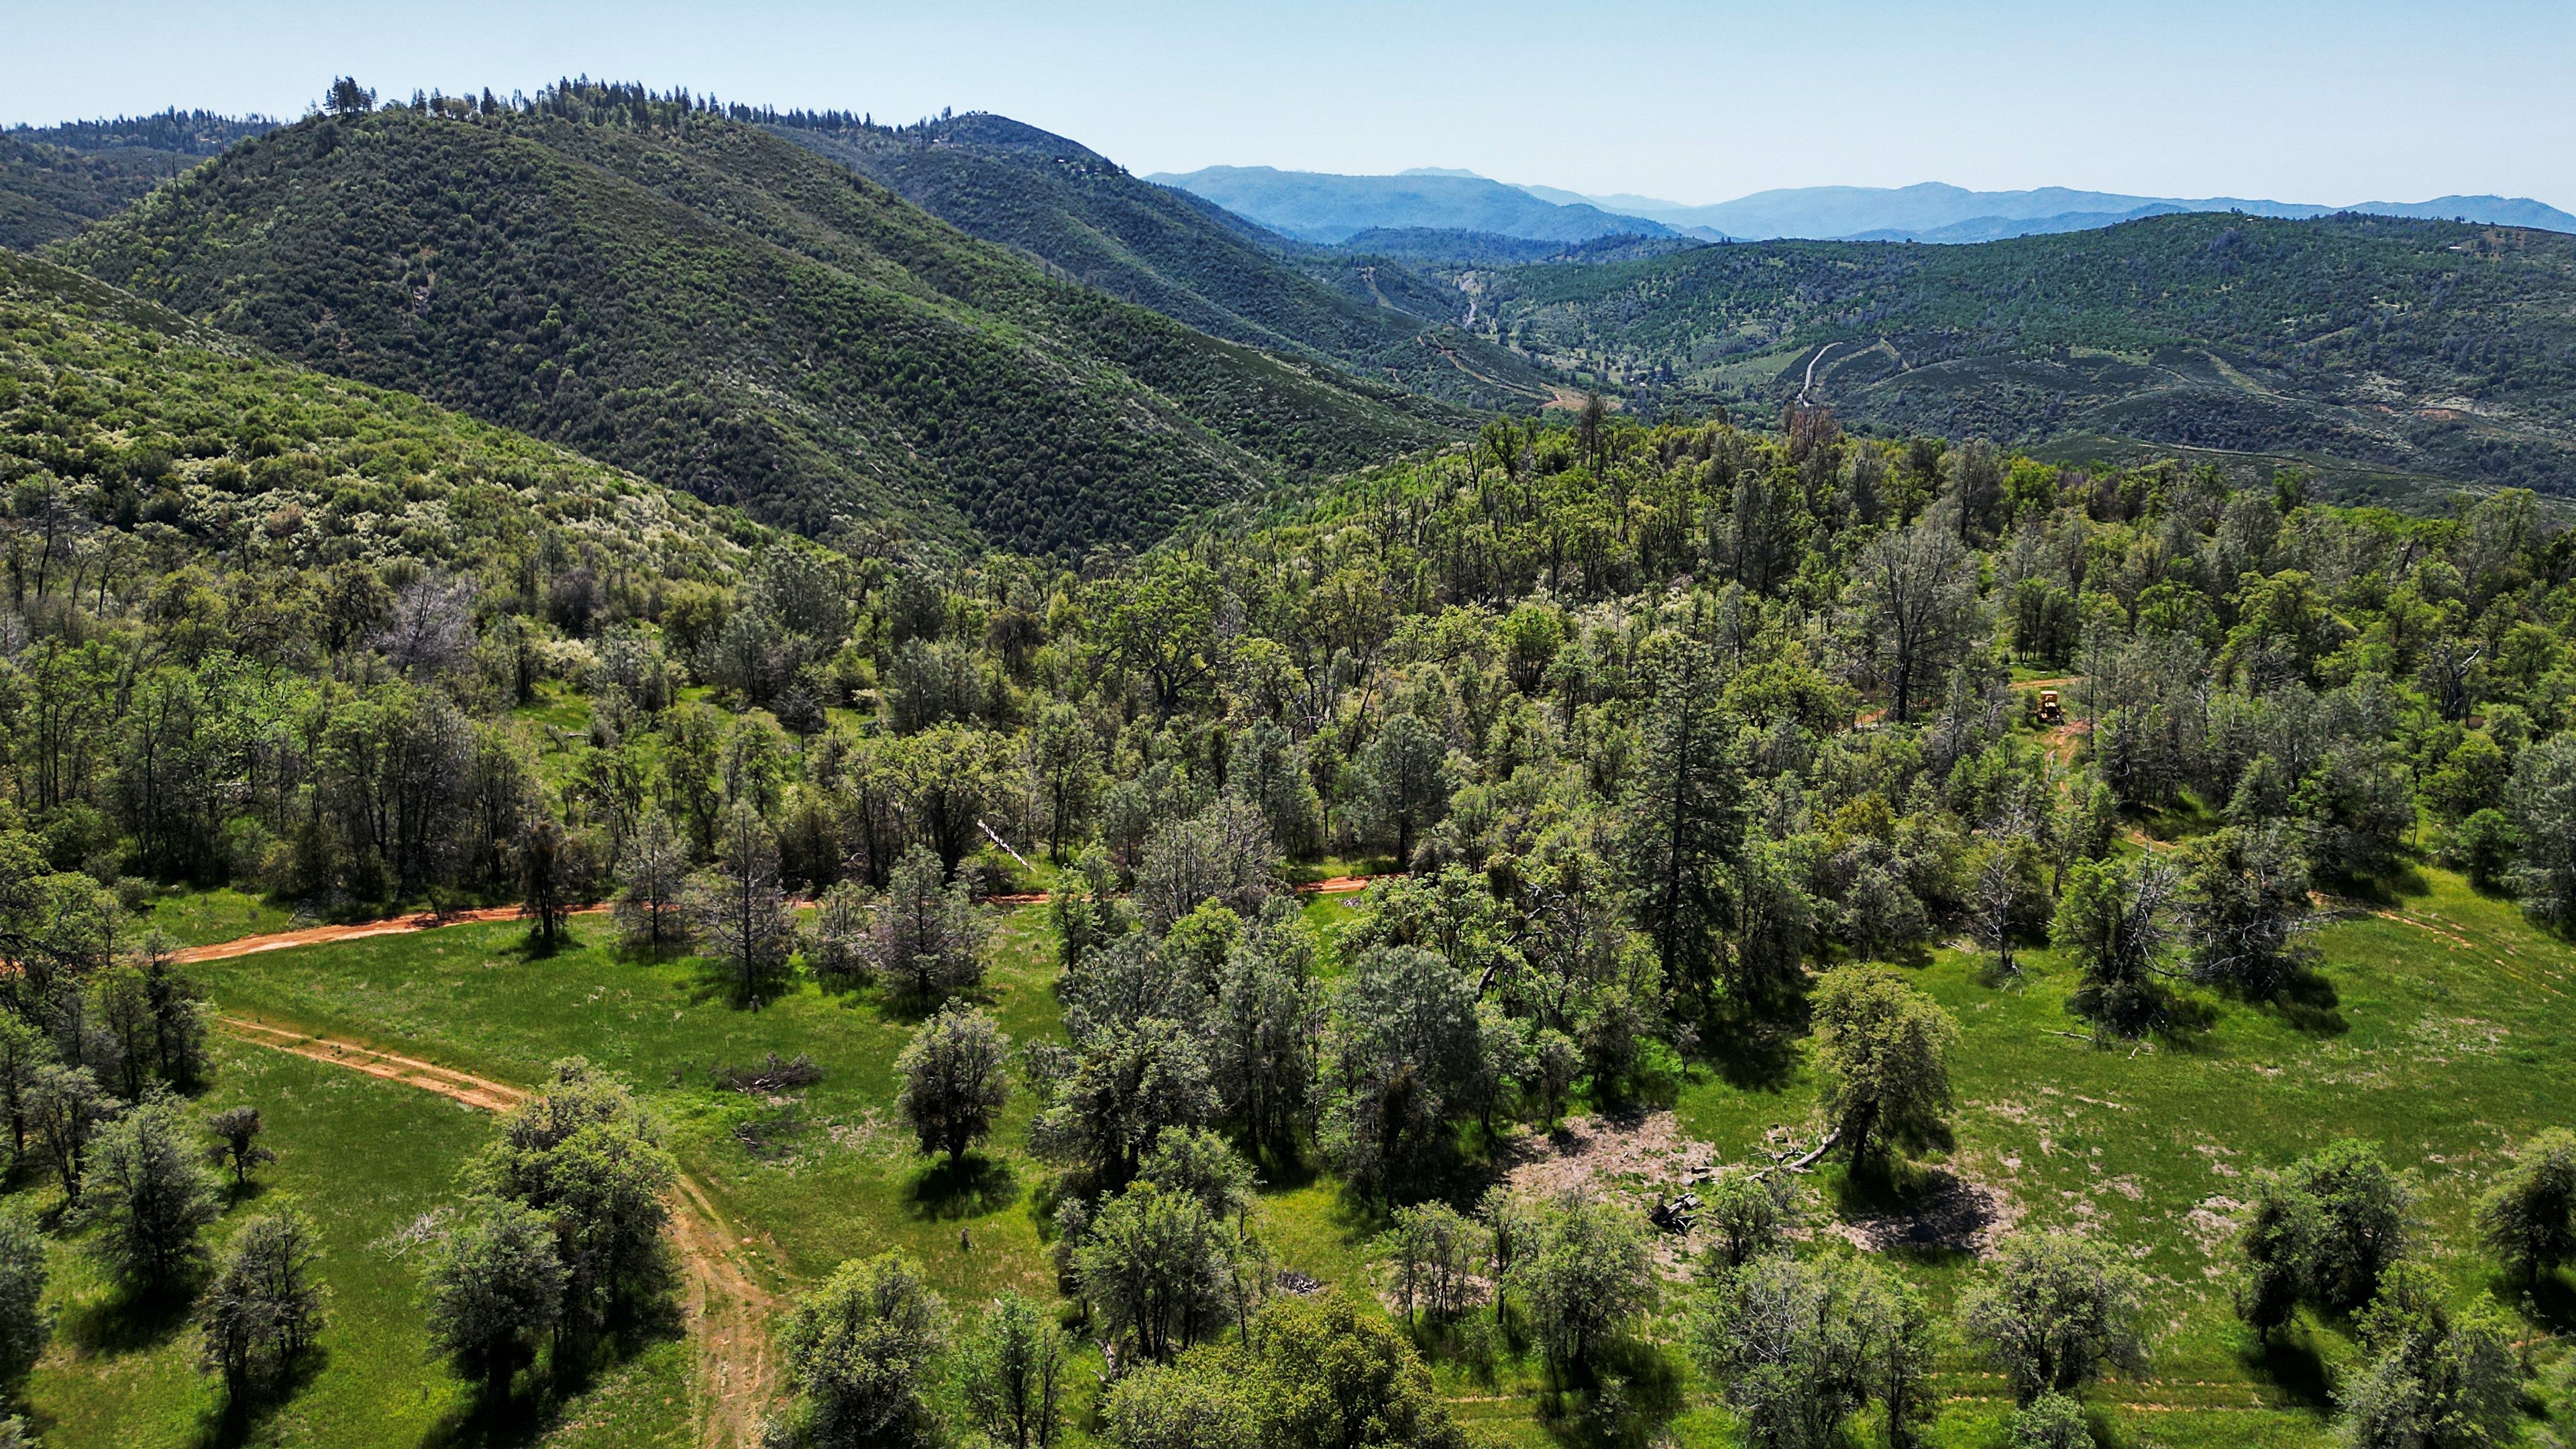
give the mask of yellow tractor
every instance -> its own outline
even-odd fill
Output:
[[[2046,725],[2055,725],[2063,723],[2064,717],[2058,690],[2049,689],[2039,691],[2037,713],[2039,721]]]

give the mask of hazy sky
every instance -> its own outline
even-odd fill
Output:
[[[0,124],[188,107],[296,116],[342,71],[391,96],[419,88],[529,90],[565,72],[674,85],[746,101],[871,111],[882,121],[950,108],[995,110],[1079,139],[1141,173],[1227,163],[1356,173],[1455,165],[1511,180],[1706,202],[1776,186],[1944,181],[1987,190],[2053,185],[2160,195],[2229,195],[2330,203],[2486,193],[2528,195],[2576,210],[2576,3],[2509,0],[2166,3],[1798,3],[1726,4],[1078,3],[737,4],[585,3],[353,4],[0,0]]]

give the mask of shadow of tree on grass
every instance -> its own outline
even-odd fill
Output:
[[[2251,1374],[2270,1383],[2301,1405],[2321,1411],[2331,1409],[2333,1375],[2326,1360],[2314,1343],[2312,1330],[2301,1327],[2250,1344],[2237,1356]]]
[[[100,1296],[68,1304],[56,1315],[55,1336],[85,1355],[116,1356],[152,1350],[171,1340],[188,1326],[195,1298],[194,1285],[146,1295],[112,1290]]]
[[[316,1345],[299,1354],[281,1378],[246,1387],[241,1394],[225,1393],[220,1407],[209,1411],[200,1424],[197,1443],[205,1449],[232,1449],[252,1442],[271,1442],[270,1425],[329,1365],[330,1355],[327,1347]]]
[[[909,1204],[914,1217],[937,1221],[985,1217],[1013,1206],[1021,1196],[1021,1185],[1010,1161],[971,1151],[954,1163],[943,1156],[917,1173],[909,1189]]]
[[[1668,1426],[1685,1405],[1683,1376],[1672,1351],[1642,1339],[1624,1336],[1596,1350],[1587,1364],[1548,1371],[1549,1385],[1538,1397],[1539,1420],[1552,1441],[1569,1449],[1642,1449],[1665,1441]]]

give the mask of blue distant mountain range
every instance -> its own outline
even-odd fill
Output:
[[[2458,195],[2411,203],[2371,201],[2334,205],[2226,197],[2164,198],[2051,188],[2016,191],[1974,191],[1934,182],[1898,188],[1812,187],[1771,190],[1716,204],[1692,205],[1632,194],[1595,195],[1536,185],[1512,185],[1463,171],[1427,168],[1391,176],[1354,176],[1240,167],[1216,167],[1147,179],[1183,189],[1291,238],[1330,245],[1371,229],[1445,229],[1572,244],[1616,234],[1750,240],[1797,238],[1969,243],[2033,234],[2086,230],[2150,216],[2183,212],[2235,211],[2266,217],[2303,218],[2345,212],[2472,221],[2576,233],[2576,216],[2533,199]]]
[[[1573,245],[1609,234],[1671,235],[1679,229],[1637,216],[1614,214],[1564,192],[1548,197],[1469,173],[1425,169],[1394,176],[1351,176],[1278,170],[1267,167],[1211,167],[1184,175],[1154,175],[1146,179],[1184,190],[1286,236],[1311,243],[1336,245],[1363,231],[1419,229],[1451,230]]]

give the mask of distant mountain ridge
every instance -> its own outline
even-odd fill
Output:
[[[1457,230],[1536,241],[1575,243],[1611,235],[1671,236],[1681,229],[1647,218],[1619,214],[1582,201],[1561,203],[1491,179],[1422,170],[1398,176],[1355,176],[1220,165],[1184,174],[1159,173],[1145,179],[1190,193],[1296,240],[1332,246],[1369,230]]]
[[[2120,212],[2072,212],[2034,218],[1983,216],[1921,230],[1890,228],[1861,232],[1833,240],[1918,242],[1941,244],[1971,244],[2030,236],[2093,230],[2156,216],[2191,214],[2193,209],[2177,204],[2155,203]]]
[[[2087,229],[2142,217],[2180,212],[2236,212],[2269,218],[2304,219],[2347,212],[2419,219],[2468,221],[2576,233],[2576,216],[2532,199],[2454,195],[2413,203],[2373,201],[2328,205],[2230,197],[2182,198],[2140,196],[2049,187],[2018,191],[1980,192],[1936,182],[1895,188],[1829,186],[1774,189],[1715,204],[1693,205],[1629,194],[1591,195],[1538,185],[1520,188],[1545,201],[1611,210],[1659,222],[1678,230],[1709,229],[1740,240],[1804,239],[1972,242]]]
[[[1731,240],[1813,239],[1969,243],[2093,229],[2147,217],[2187,212],[2237,213],[2277,219],[2306,219],[2342,213],[2518,226],[2576,234],[2576,216],[2530,198],[2454,195],[2413,203],[2373,201],[2331,205],[2232,197],[2170,198],[2047,187],[2016,191],[1976,191],[1937,182],[1894,188],[1827,186],[1774,189],[1715,204],[1695,205],[1628,193],[1588,194],[1543,185],[1506,183],[1454,168],[1416,168],[1391,176],[1360,176],[1247,167],[1211,167],[1184,174],[1157,174],[1146,179],[1199,196],[1269,230],[1309,243],[1338,246],[1363,233],[1448,231],[1532,242],[1578,243],[1613,235]]]

